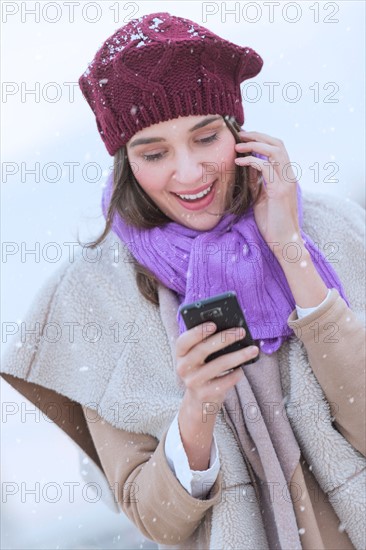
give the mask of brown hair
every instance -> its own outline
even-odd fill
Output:
[[[113,218],[116,212],[128,224],[141,228],[151,228],[169,223],[171,219],[165,215],[143,190],[136,179],[127,156],[127,150],[125,146],[118,150],[114,156],[114,169],[113,190],[107,214],[105,227],[102,233],[96,240],[82,246],[94,248],[104,241],[111,229]],[[239,217],[245,213],[249,206],[257,202],[261,186],[257,185],[256,191],[252,194],[249,188],[249,167],[236,165],[232,202],[224,213],[231,213]],[[159,305],[157,289],[159,282],[155,275],[133,258],[137,285],[143,296],[154,304]],[[241,142],[238,132],[242,129],[233,116],[224,116],[224,121],[234,137],[237,144]],[[251,153],[238,153],[237,156],[247,156]],[[256,181],[260,181],[261,176],[260,172]]]

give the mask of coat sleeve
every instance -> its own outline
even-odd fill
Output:
[[[83,407],[89,430],[108,481],[114,492],[115,498],[122,510],[146,538],[164,545],[182,543],[195,531],[209,509],[220,500],[222,484],[222,473],[220,472],[206,500],[192,497],[183,487],[171,471],[164,450],[167,429],[160,441],[148,434],[139,434],[122,430],[113,426],[105,421],[93,410]]]
[[[317,310],[301,319],[296,319],[296,309],[292,312],[288,319],[288,324],[303,343],[306,349],[310,365],[330,404],[336,427],[349,442],[366,457],[365,416],[365,328],[362,322],[341,297],[337,289],[332,289],[330,296]]]

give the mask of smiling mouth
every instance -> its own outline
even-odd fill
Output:
[[[207,195],[208,195],[211,190],[213,186],[213,182],[211,185],[202,191],[198,193],[194,194],[183,194],[173,193],[177,196],[183,200],[190,202],[195,201],[201,199]]]

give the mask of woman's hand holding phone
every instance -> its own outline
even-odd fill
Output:
[[[257,346],[251,346],[223,355],[205,363],[206,358],[211,354],[245,337],[245,330],[241,327],[230,328],[214,334],[216,327],[214,323],[208,322],[197,326],[185,332],[178,337],[176,346],[177,364],[177,371],[192,399],[201,404],[215,402],[220,407],[229,389],[237,383],[244,375],[243,370],[238,367],[246,361],[259,355]],[[212,335],[207,337],[208,333]]]
[[[178,420],[182,442],[188,458],[191,469],[198,470],[204,470],[208,468],[214,426],[216,418],[227,393],[244,375],[242,368],[235,368],[258,355],[259,351],[256,346],[251,346],[222,355],[206,363],[206,358],[212,353],[226,347],[230,344],[245,336],[245,330],[241,327],[230,328],[214,334],[216,327],[212,322],[206,322],[188,330],[179,336],[176,343],[177,372],[186,388],[179,413]]]

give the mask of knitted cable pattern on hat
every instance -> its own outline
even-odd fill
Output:
[[[241,126],[244,122],[244,112],[241,98],[240,83],[257,75],[262,68],[263,60],[252,48],[235,45],[194,22],[165,12],[158,12],[135,19],[119,29],[105,41],[79,80],[79,84],[83,94],[95,115],[98,130],[110,155],[114,155],[116,151],[127,143],[135,133],[153,124],[184,116],[215,114],[235,116]]]

